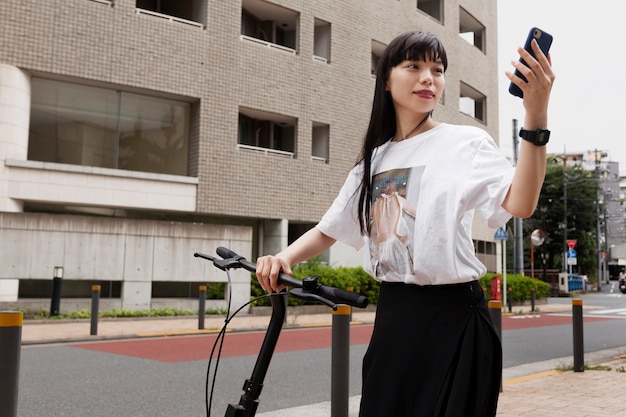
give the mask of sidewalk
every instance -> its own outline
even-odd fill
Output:
[[[621,349],[589,353],[585,355],[585,364],[595,369],[577,373],[570,371],[560,372],[555,369],[574,362],[570,357],[503,369],[503,391],[500,397],[498,417],[556,417],[560,416],[575,417],[605,417],[626,416],[626,401],[620,400],[621,387],[626,386],[626,346]],[[22,329],[22,344],[27,345],[47,343],[65,343],[69,341],[89,341],[128,338],[199,334],[217,332],[224,324],[224,316],[212,317],[205,317],[205,330],[198,330],[198,317],[179,318],[100,320],[98,324],[98,336],[89,336],[90,321],[25,320]],[[330,402],[326,402],[284,410],[260,414],[259,417],[328,417],[330,413]],[[269,321],[269,316],[241,315],[232,320],[228,327],[231,331],[265,329]],[[333,317],[329,314],[288,315],[286,327],[311,326],[329,326]],[[571,312],[571,305],[545,304],[536,306],[540,313]],[[374,313],[354,310],[352,320],[356,323],[373,323]],[[350,397],[350,417],[357,417],[359,397]],[[514,314],[530,314],[530,306],[512,308]],[[595,308],[586,305],[585,310]]]

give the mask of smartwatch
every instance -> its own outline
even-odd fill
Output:
[[[523,139],[528,141],[537,146],[544,146],[548,143],[550,135],[550,131],[546,129],[540,128],[536,130],[532,131],[526,130],[522,128],[519,132],[519,136]]]

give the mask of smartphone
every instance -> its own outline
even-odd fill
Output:
[[[543,53],[547,55],[553,40],[553,36],[539,28],[533,26],[529,32],[524,47],[534,58],[535,55],[531,47],[532,40],[535,39]],[[523,98],[523,92],[519,87],[512,83],[509,85],[509,91],[512,95]],[[514,74],[526,81],[527,80],[517,69]],[[528,66],[524,60],[520,58],[520,62],[527,66]]]

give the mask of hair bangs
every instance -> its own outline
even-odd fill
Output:
[[[415,61],[424,61],[441,62],[444,67],[445,72],[448,64],[446,51],[439,39],[430,33],[418,32],[410,32],[405,34],[403,41],[398,43],[395,53],[390,57],[392,67],[406,60]]]

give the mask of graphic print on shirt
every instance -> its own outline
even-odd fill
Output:
[[[369,246],[372,263],[372,269],[377,277],[385,276],[387,280],[402,281],[405,275],[413,275],[413,257],[415,216],[419,192],[418,191],[424,169],[423,167],[396,169],[377,174],[373,178],[373,191],[370,218]]]

